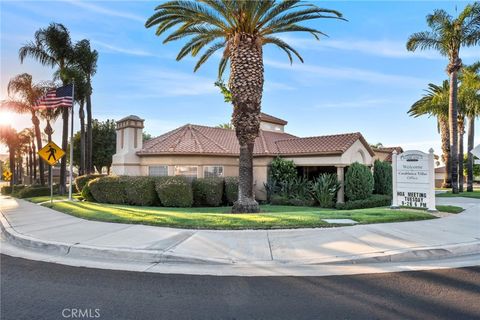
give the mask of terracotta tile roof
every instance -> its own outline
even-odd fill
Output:
[[[142,155],[177,154],[208,154],[232,156],[238,156],[239,150],[239,146],[234,130],[188,124],[145,142],[143,149],[136,153]],[[273,132],[261,130],[259,136],[256,140],[254,150],[254,154],[258,156],[265,155],[273,156],[280,155],[311,154],[340,154],[346,151],[355,141],[360,140],[371,154],[373,157],[373,152],[360,133],[354,133],[315,137],[301,138],[282,132]]]
[[[270,115],[262,112],[260,114],[260,120],[266,122],[282,125],[287,125],[288,122],[284,120]]]
[[[373,147],[372,149],[374,152],[375,153],[388,153],[388,154],[384,160],[385,161],[392,162],[392,154],[394,150],[396,150],[398,154],[403,152],[403,148],[398,146],[396,147],[381,147],[377,148]]]

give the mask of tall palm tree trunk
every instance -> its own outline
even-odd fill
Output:
[[[80,106],[79,110],[80,126],[80,155],[79,174],[84,176],[85,172],[86,165],[85,148],[85,120],[84,103],[81,103]]]
[[[87,126],[86,153],[86,174],[90,174],[94,172],[93,161],[93,145],[92,122],[92,112],[91,97],[90,93],[88,93],[86,99],[87,121]]]
[[[439,117],[439,124],[441,137],[442,149],[442,157],[445,164],[445,172],[444,179],[442,184],[442,188],[451,188],[451,168],[450,147],[449,126],[448,117]]]
[[[458,72],[462,64],[461,59],[455,57],[449,64],[447,68],[450,78],[449,114],[450,142],[451,163],[452,189],[452,193],[456,194],[459,192],[458,185],[458,166],[459,162],[458,155],[458,122],[457,124],[458,109],[457,102]]]
[[[467,191],[469,192],[473,192],[473,174],[474,156],[470,152],[474,147],[475,116],[470,116],[468,119],[468,131],[467,138],[468,142],[467,153],[468,158],[467,167]]]
[[[47,124],[45,130],[44,130],[47,135],[48,139],[48,143],[52,141],[52,139],[53,130],[50,124],[50,122],[47,118]],[[53,183],[52,169],[52,165],[48,165],[48,183],[49,187],[51,187]],[[40,161],[42,161],[41,159]]]
[[[37,165],[36,148],[35,143],[32,139],[32,148],[33,166],[33,177],[36,185],[37,181]]]
[[[62,133],[62,149],[66,151],[68,146],[68,142],[69,114],[69,108],[64,108],[62,115],[63,124]],[[59,193],[61,194],[65,194],[66,192],[66,178],[67,174],[66,173],[67,157],[65,156],[61,158],[60,175]]]
[[[234,108],[232,120],[240,146],[239,169],[239,187],[238,200],[233,204],[232,213],[255,212],[259,212],[259,206],[255,199],[253,187],[253,153],[255,140],[259,133],[260,122],[259,119],[264,79],[263,76],[264,71],[261,45],[255,36],[245,33],[240,33],[231,39],[229,44],[231,67],[229,83]]]
[[[40,122],[34,111],[32,111],[32,121],[34,125],[35,135],[37,143],[37,148],[39,151],[42,147],[42,144],[40,126]],[[40,178],[40,183],[43,187],[45,184],[45,176],[44,165],[43,161],[39,155],[38,157],[39,172]]]
[[[459,192],[463,192],[464,177],[464,167],[463,163],[464,155],[464,138],[465,128],[464,126],[465,118],[462,114],[458,119],[458,155],[459,185]]]

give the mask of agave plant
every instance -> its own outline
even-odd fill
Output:
[[[339,183],[335,174],[323,173],[318,176],[315,180],[313,184],[313,193],[312,191],[313,196],[319,203],[320,207],[325,208],[329,208],[334,207],[335,201],[335,197],[337,193],[340,188],[340,183]]]

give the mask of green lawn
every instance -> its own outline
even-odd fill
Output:
[[[392,210],[386,207],[354,210],[338,210],[309,207],[277,206],[261,205],[262,212],[258,214],[229,214],[230,207],[202,208],[182,208],[144,207],[121,205],[101,204],[89,202],[54,202],[52,206],[47,202],[43,205],[65,213],[86,219],[111,222],[128,223],[192,229],[262,229],[295,228],[330,227],[335,226],[334,224],[329,224],[321,220],[325,218],[346,218],[354,220],[361,224],[432,219],[432,215],[421,211],[413,210]],[[27,199],[37,203],[48,201],[50,197],[39,197]]]
[[[465,210],[461,207],[449,205],[437,205],[436,208],[438,211],[450,213],[456,214],[461,212]]]
[[[475,190],[472,192],[463,192],[456,194],[454,194],[450,191],[443,193],[438,194],[435,196],[440,197],[463,197],[480,199],[480,190]]]

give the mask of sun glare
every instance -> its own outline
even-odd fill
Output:
[[[0,111],[0,125],[13,125],[14,117],[14,113],[7,111]]]

